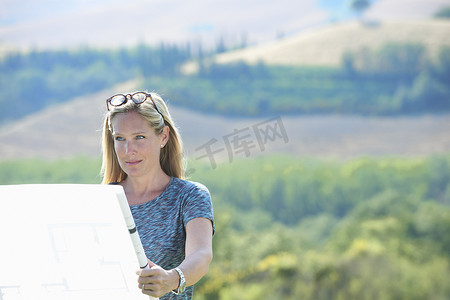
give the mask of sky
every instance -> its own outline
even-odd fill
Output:
[[[187,1],[181,0],[69,0],[65,1],[51,0],[0,0],[0,42],[16,45],[24,45],[28,44],[57,46],[78,43],[88,43],[111,44],[111,39],[117,39],[126,44],[136,42],[136,39],[156,41],[165,40],[169,41],[190,40],[217,40],[218,36],[233,36],[235,40],[245,35],[250,41],[259,42],[272,39],[277,36],[285,35],[326,22],[332,17],[330,10],[342,10],[347,0],[305,0],[301,1],[285,0],[270,1],[252,0],[230,0],[226,1],[196,0]]]
[[[2,0],[0,3],[0,26],[7,26],[29,21],[34,21],[52,17],[56,14],[67,14],[76,11],[80,12],[100,9],[109,6],[123,5],[131,3],[138,3],[140,0],[96,0],[92,1],[86,0],[68,0],[64,1],[52,0]],[[302,2],[314,3],[319,7],[328,11],[332,18],[346,18],[352,15],[349,6],[349,0],[303,0]],[[372,0],[373,3],[378,0]],[[154,1],[146,1],[149,2],[156,2]],[[216,3],[221,1],[215,1]]]
[[[65,0],[0,0],[0,47],[37,48],[67,47],[93,45],[109,47],[118,45],[125,46],[142,42],[150,44],[194,42],[213,45],[222,37],[230,44],[239,44],[245,39],[247,44],[259,44],[284,36],[296,34],[335,22],[343,21],[356,17],[349,7],[350,0],[189,0]],[[450,6],[450,0],[372,0],[372,4],[365,14],[368,18],[378,20],[386,18],[418,18],[429,17],[440,7],[444,5]]]
[[[101,8],[102,6],[109,5],[115,5],[134,1],[136,0],[96,0],[92,1],[86,0],[67,0],[63,1],[55,0],[0,0],[0,26],[5,26],[14,25],[26,22],[35,21],[54,17],[55,14],[65,14],[72,13],[75,11],[84,11]]]

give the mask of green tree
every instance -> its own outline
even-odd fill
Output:
[[[369,0],[352,0],[350,4],[351,9],[356,13],[356,15],[360,17],[366,10],[370,7],[371,3]]]
[[[434,17],[437,18],[442,18],[446,19],[450,18],[450,7],[444,7],[434,14]]]

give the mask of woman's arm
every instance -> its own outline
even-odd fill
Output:
[[[180,264],[179,268],[183,271],[186,281],[186,286],[191,286],[198,282],[202,277],[208,273],[210,263],[213,257],[212,244],[212,240],[213,234],[211,221],[205,218],[195,218],[187,223],[186,230],[185,260]],[[178,286],[178,281],[179,277],[176,272],[177,284],[176,289]]]
[[[205,218],[195,218],[188,222],[186,226],[185,260],[179,266],[185,276],[186,286],[191,286],[198,282],[208,272],[210,263],[213,255],[212,248],[212,241],[213,231],[211,221]],[[156,297],[160,297],[169,292],[178,288],[179,282],[179,274],[174,270],[165,270],[149,261],[150,269],[144,269],[137,272],[139,276],[138,281],[143,293]],[[141,287],[144,283],[144,288]]]

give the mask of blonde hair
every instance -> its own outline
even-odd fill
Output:
[[[135,111],[149,123],[150,127],[154,129],[157,135],[161,134],[165,126],[169,126],[169,138],[165,146],[161,149],[160,158],[161,169],[169,176],[185,179],[185,169],[182,148],[182,141],[178,131],[166,105],[162,98],[157,93],[149,93],[158,108],[159,113],[155,108],[150,98],[140,104],[136,104],[130,100],[120,106],[115,107],[111,106],[104,119],[102,146],[103,152],[103,156],[101,172],[102,180],[102,184],[108,184],[112,182],[121,182],[128,176],[121,168],[118,161],[114,146],[114,141],[112,135],[112,130],[111,121],[117,114]]]

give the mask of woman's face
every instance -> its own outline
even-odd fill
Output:
[[[156,135],[155,131],[135,110],[130,112],[117,114],[111,121],[115,151],[121,168],[129,177],[142,177],[160,168],[159,156],[160,158],[161,145],[165,145],[168,135],[168,129],[166,126],[162,134]]]

